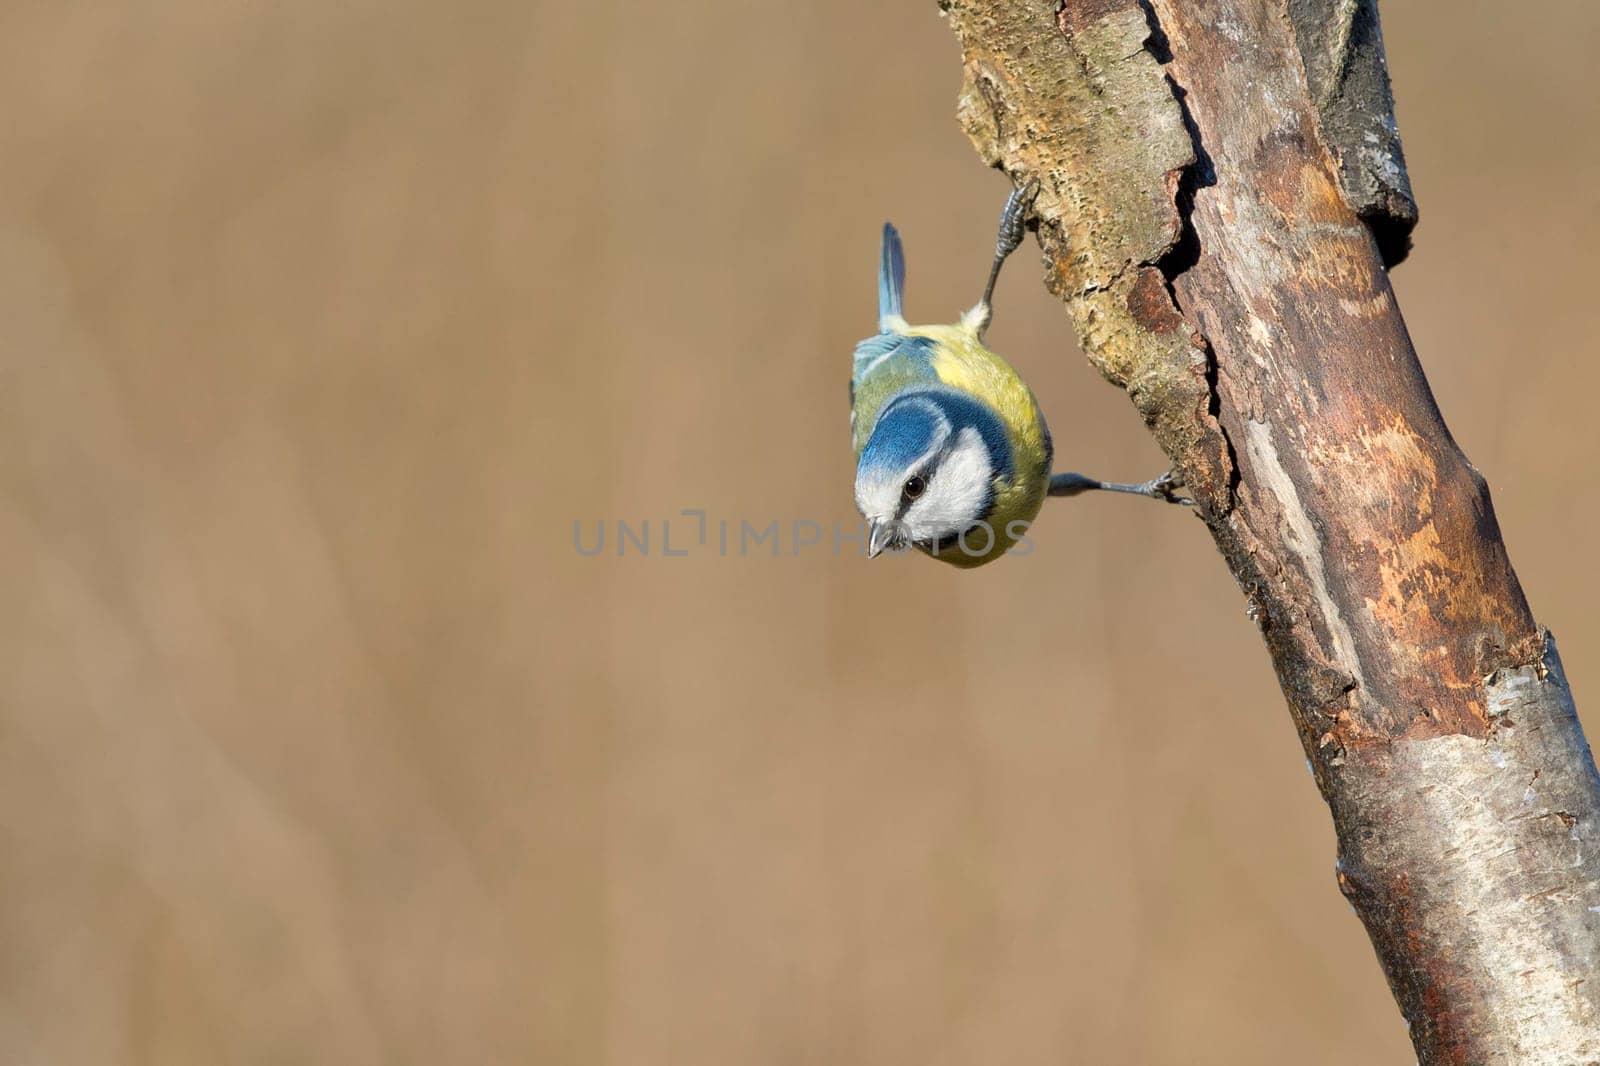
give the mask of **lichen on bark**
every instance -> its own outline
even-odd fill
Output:
[[[959,117],[985,161],[1041,188],[1035,207],[1048,287],[1061,297],[1090,361],[1130,395],[1192,493],[1260,628],[1341,843],[1340,882],[1371,935],[1423,1063],[1568,1063],[1600,1046],[1600,854],[1600,784],[1556,656],[1533,618],[1501,538],[1486,485],[1446,429],[1410,341],[1386,273],[1416,216],[1399,149],[1373,0],[1065,0],[1054,8],[1028,0],[949,0],[966,67]]]

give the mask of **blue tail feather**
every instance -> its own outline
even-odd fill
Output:
[[[886,222],[883,229],[879,278],[879,295],[880,321],[892,316],[903,317],[903,291],[905,268],[903,249],[898,232],[891,223]]]

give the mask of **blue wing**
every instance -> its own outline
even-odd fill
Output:
[[[855,347],[852,370],[852,399],[866,377],[881,367],[887,366],[906,374],[936,382],[938,378],[932,367],[932,357],[937,344],[929,338],[887,331],[861,341]]]

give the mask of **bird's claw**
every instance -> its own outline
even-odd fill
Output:
[[[1185,486],[1182,477],[1173,470],[1169,470],[1161,475],[1144,483],[1140,487],[1144,494],[1152,498],[1180,505],[1194,505],[1194,499],[1177,494],[1177,490]]]
[[[1008,197],[1002,212],[997,243],[997,256],[1003,260],[1021,244],[1024,234],[1028,213],[1039,192],[1040,184],[1037,179],[1031,179],[1023,185],[1014,187]]]

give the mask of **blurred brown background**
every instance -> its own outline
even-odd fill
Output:
[[[664,4],[19,2],[0,11],[0,316],[4,322],[0,480],[0,1062],[19,1063],[937,1064],[1411,1062],[1410,1049],[1363,932],[1334,887],[1332,835],[1242,599],[1192,516],[1113,497],[1050,505],[1029,556],[965,574],[916,558],[869,563],[824,543],[792,555],[792,520],[853,521],[844,386],[850,345],[873,327],[877,225],[891,215],[907,234],[911,318],[946,319],[976,299],[1004,189],[955,128],[958,50],[932,4]],[[1402,129],[1425,220],[1396,284],[1439,399],[1465,449],[1489,476],[1512,552],[1540,619],[1557,631],[1584,710],[1600,661],[1593,567],[1600,347],[1593,335],[1600,122],[1591,72],[1600,8],[1553,0],[1535,21],[1498,5],[1430,0],[1384,10]],[[1003,281],[992,340],[1036,385],[1066,464],[1115,478],[1146,478],[1162,466],[1131,408],[1078,355],[1029,244]],[[734,523],[734,556],[661,557],[660,522],[688,507]],[[651,520],[651,555],[579,557],[572,525]],[[780,556],[737,557],[738,521],[785,523]]]

